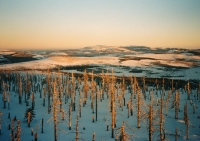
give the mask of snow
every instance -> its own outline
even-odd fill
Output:
[[[104,51],[113,52],[113,54],[95,57],[75,57],[69,56],[64,52],[52,52],[48,57],[41,55],[48,53],[44,51],[33,54],[33,58],[41,59],[39,60],[9,64],[0,65],[0,70],[32,69],[32,70],[53,68],[59,66],[72,66],[93,65],[98,67],[92,69],[100,71],[103,70],[108,70],[110,76],[113,68],[115,76],[132,76],[154,78],[162,78],[184,80],[200,80],[200,56],[189,53],[185,53],[175,54],[176,50],[171,50],[164,54],[159,54],[139,52],[131,51],[122,47],[109,46],[98,46],[94,47],[88,47],[78,51],[80,52],[78,53],[89,54],[93,51],[103,52]],[[21,141],[33,140],[35,138],[31,134],[31,128],[35,131],[38,124],[39,126],[39,130],[38,141],[42,141],[53,140],[54,134],[52,117],[52,113],[48,114],[47,103],[47,96],[46,99],[46,106],[42,107],[43,99],[39,96],[40,94],[38,90],[35,94],[35,108],[36,118],[31,123],[31,127],[29,129],[25,120],[24,122],[24,113],[27,107],[25,106],[24,96],[22,104],[18,104],[18,92],[10,90],[11,95],[10,102],[11,109],[3,109],[3,102],[1,102],[0,111],[3,112],[1,133],[0,137],[0,141],[5,141],[9,140],[11,131],[7,129],[11,119],[8,119],[8,113],[10,113],[12,119],[15,115],[21,122]],[[94,131],[96,134],[96,141],[111,141],[115,140],[111,136],[111,126],[110,128],[111,121],[109,97],[107,97],[105,92],[105,99],[101,102],[98,98],[98,120],[92,123],[92,116],[96,116],[92,112],[90,94],[88,95],[86,107],[82,107],[82,115],[79,119],[79,138],[85,140],[92,140],[92,135]],[[200,100],[196,99],[197,88],[192,90],[191,91],[191,98],[193,103],[197,106],[196,113],[192,114],[193,108],[193,104],[190,104],[190,100],[187,100],[187,93],[184,89],[184,84],[180,90],[180,110],[178,119],[174,119],[174,109],[169,109],[168,115],[164,117],[166,118],[164,123],[167,140],[174,140],[175,128],[178,127],[180,136],[179,135],[178,140],[185,140],[185,124],[183,118],[183,108],[186,101],[188,102],[188,110],[190,123],[189,130],[189,140],[193,141],[200,140],[199,128],[200,126],[200,119],[198,117],[200,113]],[[117,111],[117,120],[116,129],[120,128],[124,120],[126,123],[125,133],[126,132],[132,135],[131,139],[138,141],[148,141],[147,123],[147,119],[141,122],[141,128],[137,128],[137,108],[135,104],[134,107],[133,116],[127,117],[127,107],[123,105],[123,111],[118,106]],[[66,117],[65,121],[59,120],[59,128],[58,141],[69,140],[75,140],[75,132],[76,118],[78,111],[78,104],[76,106],[76,110],[72,112],[72,130],[68,129],[68,113],[70,97],[66,104],[64,104],[64,98],[62,98],[63,102],[63,107],[66,112]],[[39,78],[37,83],[41,86],[42,82],[46,75],[39,71],[33,71],[35,72],[28,71]],[[3,55],[14,54],[15,52],[8,50],[0,51],[0,60],[5,59]],[[75,69],[68,70],[60,70],[63,72],[82,74],[84,73]],[[157,91],[157,95],[154,96],[155,100],[160,99],[161,93],[160,89],[156,90],[155,88],[154,95]],[[130,97],[130,93],[128,89],[126,89],[125,94],[126,104]],[[44,134],[41,133],[41,119],[44,118]],[[80,96],[78,90],[76,90],[75,102],[78,103]],[[115,56],[115,54],[120,52],[130,53],[120,57]],[[153,140],[158,140],[158,131],[153,135]],[[145,92],[148,96],[146,103],[147,105],[149,102],[149,91]],[[164,98],[165,100],[167,96],[168,90],[166,90]],[[109,131],[105,131],[108,124],[109,126]],[[3,97],[2,91],[0,91],[0,97]],[[170,107],[172,103],[172,98],[168,106]],[[15,85],[11,82],[11,89]],[[136,98],[132,100],[136,105]],[[153,88],[152,86],[148,86],[149,90]],[[23,71],[19,74],[26,75]],[[66,89],[66,84],[62,86]],[[80,86],[82,90],[83,83]],[[28,102],[32,102],[30,98]],[[88,73],[91,74],[92,70]],[[159,108],[156,105],[155,108]],[[121,91],[120,89],[118,95]]]
[[[45,57],[42,55],[37,55],[37,54],[32,57],[38,59],[43,59]]]
[[[54,55],[57,56],[55,55],[61,56],[65,56],[69,55],[63,52],[52,52],[54,53],[50,53],[50,55]]]
[[[98,45],[100,46],[86,47],[83,49],[89,50],[93,50],[101,52],[103,51],[107,51],[122,52],[134,52],[132,51],[131,51],[125,48],[118,46],[108,46]]]
[[[196,55],[177,54],[151,54],[153,53],[145,54],[140,54],[126,55],[127,59],[121,61],[121,57],[116,57],[111,54],[102,56],[94,57],[72,57],[68,56],[64,53],[58,53],[61,55],[55,54],[57,55],[53,55],[46,58],[41,55],[34,54],[34,58],[41,59],[37,60],[12,64],[4,64],[0,66],[0,69],[7,70],[12,70],[24,68],[27,69],[44,69],[53,68],[57,66],[70,66],[95,65],[99,66],[103,69],[107,68],[110,65],[116,69],[116,75],[123,75],[127,76],[132,75],[140,76],[143,75],[147,77],[159,77],[166,76],[181,79],[193,79],[200,80],[200,75],[197,74],[200,72],[200,57]],[[175,67],[182,67],[186,69],[180,69],[175,71],[172,68],[171,71],[165,71],[164,67],[169,67],[168,66]],[[134,73],[129,72],[130,70],[135,68],[143,70],[142,73],[132,74]],[[123,67],[129,67],[129,70],[123,69]],[[135,56],[141,59],[134,59]],[[149,72],[151,73],[149,76]],[[181,59],[183,60],[176,60]]]
[[[83,52],[83,54],[91,54],[91,52]]]
[[[143,60],[138,60],[140,61],[136,60],[130,60],[124,61],[120,64],[123,66],[134,66],[138,67],[145,66],[150,66],[152,62],[155,62],[153,60],[145,59]]]
[[[43,108],[43,98],[40,98],[40,93],[37,91],[35,94],[35,110],[36,116],[31,123],[31,127],[29,128],[27,127],[27,123],[24,119],[24,113],[27,108],[24,99],[24,95],[22,104],[18,104],[18,93],[11,90],[10,105],[10,110],[7,108],[3,109],[3,102],[1,102],[0,111],[3,112],[2,121],[2,128],[0,138],[1,141],[6,141],[10,139],[11,130],[8,130],[8,126],[11,122],[11,119],[8,119],[8,113],[10,113],[12,119],[14,116],[21,121],[21,141],[33,140],[35,138],[31,135],[31,131],[32,127],[36,132],[36,126],[39,125],[38,136],[38,141],[49,141],[54,139],[54,125],[52,120],[49,120],[53,117],[52,113],[48,115],[47,108],[47,96],[46,99],[46,104]],[[111,124],[111,118],[109,106],[110,104],[105,92],[105,98],[102,102],[98,99],[98,120],[93,123],[91,118],[96,115],[92,113],[91,104],[91,100],[89,95],[87,99],[87,104],[83,107],[82,105],[82,115],[79,119],[79,138],[86,140],[92,140],[92,135],[94,131],[96,134],[96,141],[112,141],[115,139],[111,138],[111,127],[109,126],[109,131],[106,131],[106,126]],[[190,105],[190,102],[187,98],[187,92],[180,88],[180,110],[178,119],[174,119],[174,109],[169,108],[168,114],[165,118],[164,123],[166,138],[169,140],[174,140],[175,128],[178,127],[180,136],[179,135],[178,140],[185,140],[185,125],[183,119],[183,108],[186,101],[188,101],[188,111],[190,123],[189,130],[189,141],[195,141],[200,139],[199,129],[200,123],[200,119],[197,118],[200,112],[200,101],[195,99],[194,95],[197,90],[191,90],[191,98],[194,104],[198,106],[194,115],[192,112],[193,105]],[[123,112],[118,106],[117,111],[117,121],[115,130],[121,127],[122,121],[126,122],[124,131],[132,135],[131,139],[138,141],[143,141],[148,140],[147,124],[147,119],[141,121],[141,128],[137,128],[137,109],[136,105],[134,105],[133,115],[128,118],[127,113],[127,107],[123,105]],[[66,113],[66,116],[64,122],[60,117],[60,112],[58,112],[58,116],[59,121],[58,126],[58,141],[70,140],[74,140],[76,131],[75,130],[76,121],[76,117],[78,113],[78,104],[76,106],[76,110],[72,112],[72,130],[68,130],[68,113],[70,98],[66,104],[64,104],[64,98],[62,98],[63,102],[63,107]],[[158,94],[154,96],[155,100],[160,99],[161,90],[156,90]],[[41,119],[44,118],[44,133],[41,133]],[[127,101],[130,97],[130,93],[126,88],[125,95]],[[78,103],[80,96],[78,91],[76,91],[76,103]],[[158,139],[158,132],[154,132],[153,140]],[[41,79],[38,79],[38,83],[41,87]],[[166,90],[164,99],[166,99],[168,91]],[[169,107],[173,103],[170,99]],[[134,104],[137,102],[136,99],[133,99]],[[16,127],[17,122],[15,120],[14,126]],[[11,88],[15,85],[11,82]],[[149,97],[145,103],[149,103]],[[154,106],[155,109],[159,108],[159,106]],[[40,78],[41,74],[36,74]],[[0,92],[0,97],[2,97],[2,92]],[[30,104],[31,106],[31,99],[29,99]],[[145,93],[149,96],[149,92]],[[165,108],[163,112],[165,116]],[[116,101],[116,107],[117,105],[117,99]],[[151,89],[150,85],[148,88]],[[85,127],[85,130],[82,128]]]
[[[94,58],[86,57],[73,57],[57,56],[54,56],[40,60],[32,61],[28,62],[24,62],[13,64],[11,64],[1,65],[1,67],[0,69],[14,69],[22,67],[24,68],[41,69],[50,68],[54,67],[58,65],[67,66],[79,65],[96,64],[110,64],[110,65],[114,64],[118,64],[118,58],[116,57],[92,57]]]

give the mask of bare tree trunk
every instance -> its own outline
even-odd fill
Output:
[[[187,89],[188,100],[190,100],[190,84],[188,80]]]
[[[44,133],[44,119],[42,117],[42,129],[41,133]]]
[[[149,141],[152,141],[153,131],[153,107],[151,103],[149,106]]]
[[[124,122],[122,124],[120,136],[120,141],[125,141],[125,135]]]
[[[163,133],[163,117],[164,119],[163,112],[163,93],[161,96],[160,110],[160,124],[159,128],[160,136],[160,141],[163,141],[164,140]]]
[[[178,132],[178,128],[176,126],[175,133],[175,141],[178,141],[178,135],[179,137]]]
[[[20,76],[19,81],[19,87],[18,85],[19,89],[19,104],[22,104],[22,81],[20,75],[19,78]]]
[[[28,127],[30,127],[31,117],[32,116],[30,112],[28,112]]]
[[[71,130],[72,118],[72,111],[71,102],[69,105],[69,124],[68,122],[69,126],[69,130]]]
[[[53,113],[54,127],[54,141],[57,141],[58,134],[57,131],[58,128],[57,127],[58,120],[57,117],[57,107],[58,101],[57,97],[56,82],[54,82],[53,89],[54,89],[53,92],[54,97],[53,100]]]
[[[20,141],[20,135],[21,129],[20,124],[20,120],[18,120],[17,123],[17,141]]]
[[[76,135],[75,140],[78,141],[79,137],[78,124],[79,126],[78,121],[78,117],[77,115],[76,126]]]
[[[140,116],[141,109],[140,111],[141,101],[141,95],[140,88],[138,88],[138,92],[137,105],[137,128],[140,128],[140,118],[141,114]]]
[[[92,141],[95,141],[96,135],[95,131],[92,136]]]
[[[98,92],[96,92],[96,122],[97,120],[97,116],[98,110],[97,112],[98,108]]]
[[[186,103],[184,107],[184,119],[186,127],[186,140],[190,139],[189,138],[189,124],[188,111],[187,100]]]
[[[111,125],[112,129],[111,133],[112,131],[111,135],[112,133],[111,137],[114,138],[114,134],[115,120],[115,108],[114,110],[115,106],[115,99],[114,84],[114,76],[112,73],[112,80],[110,90],[110,95],[111,109],[111,114],[112,124]]]

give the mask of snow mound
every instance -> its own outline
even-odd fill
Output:
[[[51,56],[67,56],[69,55],[63,52],[54,52],[49,54]]]
[[[33,58],[38,59],[43,59],[45,57],[41,55],[34,55]]]

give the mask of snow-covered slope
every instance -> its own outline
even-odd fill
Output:
[[[197,79],[199,81],[200,77],[198,74],[200,71],[200,50],[191,50],[172,48],[167,49],[157,48],[152,48],[139,46],[135,47],[131,46],[130,47],[112,46],[102,46],[98,46],[81,48],[79,49],[74,49],[55,51],[51,50],[47,51],[28,51],[24,52],[14,51],[5,50],[0,52],[1,54],[1,61],[0,69],[13,69],[11,70],[20,69],[44,69],[53,68],[58,66],[67,68],[69,66],[78,66],[95,65],[98,67],[92,69],[96,69],[98,68],[101,73],[101,70],[115,68],[117,75],[132,75],[139,76],[143,75],[147,77],[171,77],[181,79]],[[191,73],[186,76],[183,72]],[[9,60],[5,64],[5,59]],[[18,59],[18,63],[14,61]],[[19,58],[13,58],[17,56]],[[12,62],[15,62],[13,65]]]

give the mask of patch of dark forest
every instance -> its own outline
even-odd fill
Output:
[[[146,70],[138,69],[133,69],[128,72],[133,73],[141,73]]]
[[[34,58],[31,56],[19,56],[7,55],[2,56],[8,60],[8,61],[4,63],[7,64],[17,63],[24,62],[25,62],[37,60],[39,59]]]
[[[172,70],[170,69],[179,70],[184,69],[188,69],[188,67],[177,66],[173,66],[166,64],[165,64],[158,62],[153,62],[152,65],[153,65],[165,68],[166,72],[168,69]],[[170,63],[169,62],[169,64],[170,64]]]

